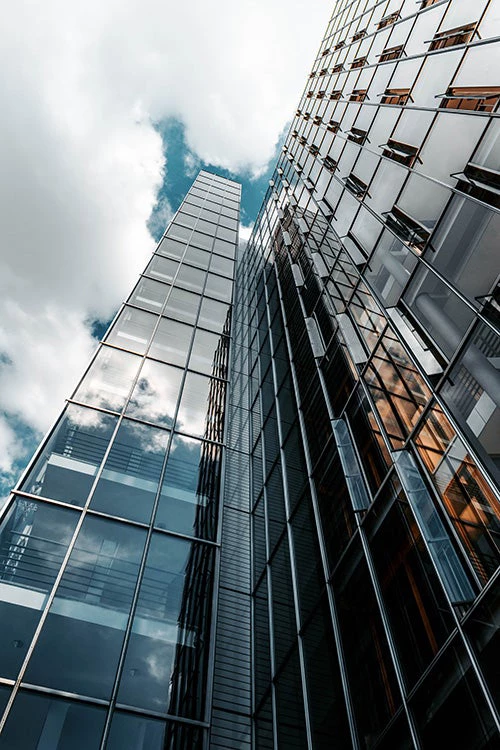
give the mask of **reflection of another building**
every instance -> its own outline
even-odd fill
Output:
[[[179,617],[180,631],[191,635],[189,641],[181,641],[176,644],[171,680],[169,714],[192,715],[197,706],[203,705],[206,688],[206,673],[211,641],[206,635],[210,632],[213,589],[214,560],[213,549],[205,545],[194,545],[187,562],[182,599]],[[226,394],[228,372],[231,312],[229,307],[225,324],[214,354],[208,397],[204,433],[198,472],[196,517],[194,525],[194,536],[200,538],[215,538],[219,510],[222,448],[224,433]],[[187,748],[181,741],[176,740],[176,731],[174,727],[166,734],[172,750]]]

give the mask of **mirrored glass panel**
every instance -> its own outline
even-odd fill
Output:
[[[80,506],[84,505],[106,450],[117,421],[116,417],[86,408],[69,405],[29,474],[23,483],[21,489],[36,495],[41,495]]]
[[[202,233],[198,231],[194,231],[190,240],[190,244],[205,250],[209,251],[212,249],[213,241],[213,235],[209,235]]]
[[[152,537],[122,673],[118,695],[118,702],[152,710],[198,717],[203,704],[204,664],[205,639],[207,631],[206,609],[210,587],[207,575],[211,570],[213,550],[159,533]],[[198,578],[194,587],[194,575]],[[192,689],[185,689],[188,683]]]
[[[205,295],[227,302],[230,302],[232,297],[232,282],[225,278],[211,273],[210,272],[207,276],[206,286],[204,292]]]
[[[82,526],[26,672],[26,682],[105,699],[110,696],[136,581],[146,535],[145,531],[136,527],[95,517],[87,517]]]
[[[190,326],[168,319],[162,318],[156,332],[149,352],[150,356],[175,365],[184,366],[186,361],[193,330]]]
[[[176,318],[185,323],[189,323],[194,324],[196,321],[200,299],[199,295],[174,287],[170,295],[166,306],[163,311],[163,315],[169,317]]]
[[[169,432],[139,423],[124,420],[120,425],[92,498],[91,507],[99,511],[145,523],[149,522],[154,501],[169,440]]]
[[[152,276],[163,282],[172,282],[180,263],[169,258],[164,258],[159,255],[154,255],[152,259],[147,267],[145,272],[148,276]]]
[[[176,286],[179,285],[186,289],[196,292],[201,292],[203,288],[206,274],[203,270],[186,265],[183,263],[180,268],[176,281]]]
[[[5,750],[97,750],[100,744],[106,716],[106,708],[91,706],[80,702],[64,700],[55,697],[20,691],[14,702],[4,729],[0,737],[0,749]]]
[[[158,247],[156,252],[165,255],[175,258],[180,259],[184,253],[185,247],[185,242],[180,241],[176,240],[169,236],[164,238],[163,239]]]
[[[235,245],[233,242],[229,242],[220,238],[216,238],[214,244],[214,252],[226,256],[224,257],[234,258],[235,252]]]
[[[219,255],[213,254],[211,262],[210,269],[212,272],[220,274],[229,278],[233,278],[234,270],[234,263],[231,259],[223,257]]]
[[[211,379],[202,375],[188,372],[186,378],[183,389],[176,424],[176,429],[192,435],[203,437],[207,428],[208,416],[210,409],[209,399]]]
[[[217,334],[199,329],[197,329],[195,335],[192,349],[189,361],[189,367],[194,370],[207,374],[219,374],[217,370],[217,365],[219,358],[219,349],[223,348],[225,344],[225,339]]]
[[[160,312],[168,295],[171,287],[148,278],[141,278],[129,299],[128,302],[142,308],[145,308],[154,312]]]
[[[183,370],[152,360],[145,360],[144,364],[126,410],[126,414],[133,417],[168,427],[172,426]]]
[[[105,346],[101,346],[91,366],[84,377],[82,382],[73,395],[73,399],[93,406],[97,406],[115,411],[121,411],[137,373],[141,362],[140,358],[130,353],[121,351]]]
[[[109,736],[106,745],[107,750],[123,750],[128,747],[138,750],[165,750],[165,722],[160,720],[148,718],[123,712],[115,711],[113,717]]]
[[[156,316],[144,311],[129,307],[125,307],[122,311],[106,338],[107,343],[115,344],[117,346],[142,354],[146,351],[150,339],[157,321]]]
[[[207,269],[210,261],[210,253],[204,250],[200,249],[196,247],[189,246],[186,251],[183,261],[187,263],[205,270]]]
[[[21,498],[17,498],[3,519],[0,534],[0,677],[15,679],[25,658],[38,622],[59,570],[80,515],[70,510]]]
[[[162,485],[154,526],[204,538],[214,538],[221,465],[221,448],[210,443],[206,443],[183,436],[176,435],[173,440]]]
[[[210,298],[203,297],[198,324],[203,327],[221,334],[228,320],[229,304],[216,301]]]

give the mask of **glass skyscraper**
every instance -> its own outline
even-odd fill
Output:
[[[500,317],[498,236],[500,223],[499,0],[338,0],[248,244],[237,247],[240,187],[230,180],[201,171],[140,280],[113,323],[87,372],[3,511],[0,528],[0,691],[5,709],[0,727],[0,750],[332,750],[432,750],[443,745],[462,750],[500,748],[498,614],[499,589]]]

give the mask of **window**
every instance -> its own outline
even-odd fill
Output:
[[[340,99],[342,95],[342,91],[340,90],[335,90],[330,93],[330,99],[333,100],[338,100]]]
[[[393,89],[387,88],[381,98],[381,103],[385,104],[389,104],[402,106],[406,105],[410,97],[410,89]]]
[[[317,126],[321,124],[322,124],[322,118],[319,114],[314,117],[313,124]]]
[[[332,73],[338,73],[343,71],[344,69],[344,67],[342,63],[335,65],[332,69]]]
[[[387,226],[391,228],[397,236],[412,247],[419,251],[423,249],[430,235],[428,229],[404,212],[395,204],[390,213],[384,214]]]
[[[336,170],[337,166],[337,162],[329,156],[327,156],[323,159],[323,163],[326,168],[332,173]]]
[[[358,128],[352,127],[350,131],[347,134],[347,138],[352,141],[361,145],[364,143],[367,137],[367,131]]]
[[[418,148],[405,143],[400,142],[390,139],[384,146],[382,151],[383,155],[409,167],[412,167],[417,157]]]
[[[361,29],[363,30],[360,30],[353,35],[351,41],[353,42],[358,40],[366,36],[366,29]]]
[[[350,175],[345,178],[345,182],[347,189],[357,197],[363,197],[366,193],[368,188],[367,184],[362,181],[351,172]]]
[[[494,110],[500,98],[500,87],[451,87],[447,89],[446,94],[438,95],[442,100],[440,108],[460,109],[483,112],[490,112]]]
[[[441,0],[422,0],[421,9],[428,7],[440,1]]]
[[[324,91],[326,90],[321,90],[317,92],[316,98],[320,99],[324,98],[326,92]]]
[[[365,100],[367,95],[367,89],[357,89],[352,91],[349,98],[350,101],[354,101],[361,102]]]
[[[468,43],[472,38],[476,28],[477,23],[467,24],[467,25],[440,32],[436,34],[430,43],[429,50],[436,50],[456,45]]]
[[[323,76],[327,74],[328,72],[328,68],[323,68],[318,74],[318,76]]]
[[[461,191],[495,207],[500,209],[500,172],[480,166],[473,163],[468,163],[463,172],[453,176],[458,180],[456,187]]]
[[[377,29],[381,29],[386,27],[394,23],[399,17],[399,12],[395,12],[388,15],[386,16],[381,19],[377,26]]]
[[[331,48],[326,48],[324,51],[323,49],[322,56],[325,56],[329,54],[331,50],[329,49]]]
[[[314,155],[316,155],[319,153],[319,149],[317,145],[313,144],[309,147],[309,152]]]
[[[336,133],[338,132],[340,128],[340,124],[339,122],[332,119],[328,122],[327,129],[331,132]]]
[[[383,50],[383,51],[379,58],[379,62],[382,62],[400,58],[403,54],[403,45],[397,45],[399,46],[389,47]]]
[[[353,69],[363,67],[367,62],[367,57],[365,56],[363,57],[359,57],[353,60],[350,67]]]
[[[334,47],[334,51],[336,51],[339,49],[340,49],[345,46],[345,40],[340,40]]]

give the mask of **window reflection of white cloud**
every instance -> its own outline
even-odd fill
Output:
[[[176,429],[199,437],[204,436],[208,407],[208,396],[210,384],[210,378],[189,372],[188,371],[182,395],[176,425]]]
[[[171,427],[178,395],[182,372],[175,368],[166,366],[160,363],[147,360],[144,365],[126,411],[127,415]]]
[[[74,395],[75,400],[114,410],[121,410],[128,394],[140,363],[140,359],[134,355],[107,347],[102,347],[99,351],[86,376]]]

